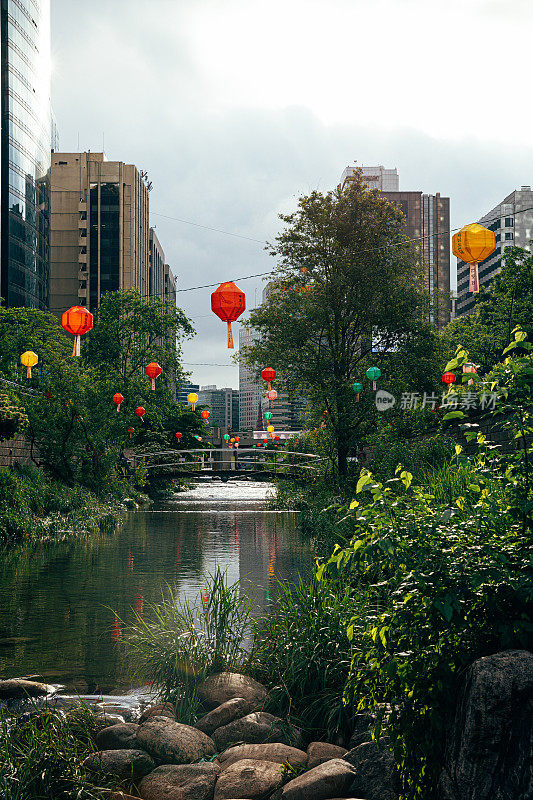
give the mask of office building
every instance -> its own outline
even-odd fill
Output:
[[[243,432],[253,430],[257,423],[259,407],[262,399],[263,391],[263,387],[256,379],[251,369],[240,361],[239,366],[239,430]],[[239,325],[239,349],[251,344],[258,336],[256,332]]]
[[[189,381],[184,381],[179,383],[177,387],[176,397],[179,402],[185,405],[188,405],[187,397],[189,393],[194,393],[198,394],[200,386]]]
[[[495,233],[496,243],[496,251],[479,264],[479,286],[488,288],[494,277],[500,272],[502,264],[502,258],[505,248],[509,246],[516,246],[526,249],[531,249],[531,241],[533,237],[533,192],[530,186],[522,186],[520,190],[514,191],[477,221]],[[477,295],[469,292],[469,265],[461,261],[457,260],[457,317],[474,312]]]
[[[52,138],[50,96],[50,0],[2,0],[0,14],[1,42],[1,170],[0,181],[1,249],[0,292],[5,305],[47,309],[49,300],[49,246],[50,158]]]
[[[177,300],[177,280],[169,265],[165,263],[164,268],[164,293],[165,299],[169,301],[174,306],[176,306]]]
[[[239,391],[231,388],[219,388],[215,385],[207,385],[201,387],[198,393],[199,399],[199,404],[205,405],[211,413],[208,423],[210,427],[217,428],[222,428],[233,431],[240,431],[239,422]]]
[[[377,189],[390,201],[400,207],[405,216],[405,232],[407,237],[413,241],[413,251],[421,259],[424,266],[425,286],[430,298],[431,304],[430,320],[442,328],[450,320],[450,200],[438,194],[425,194],[420,191],[400,191],[397,170],[387,170],[381,166],[376,167],[360,167],[363,171],[363,179],[371,189]],[[352,180],[355,173],[356,167],[347,167],[341,175],[341,189]]]
[[[150,296],[157,296],[163,298],[166,296],[165,254],[153,228],[150,228],[149,235],[149,285],[148,292]]]
[[[91,310],[97,308],[104,293],[110,291],[136,289],[145,297],[149,295],[150,273],[149,187],[135,166],[115,161],[107,161],[103,153],[79,153],[54,153],[52,157],[50,310],[59,316],[70,305],[85,305]],[[157,242],[157,259],[162,252]]]

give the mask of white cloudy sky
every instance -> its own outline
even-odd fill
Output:
[[[347,164],[381,164],[399,169],[401,188],[437,192],[451,198],[452,225],[457,228],[480,216],[515,188],[533,182],[531,44],[533,1],[521,0],[247,0],[52,0],[53,98],[63,151],[86,149],[101,150],[104,133],[107,158],[133,163],[148,171],[154,186],[151,196],[152,221],[182,288],[268,271],[273,264],[259,243],[166,219],[162,214],[263,241],[278,231],[277,213],[293,208],[299,194],[332,188]],[[238,386],[238,373],[225,345],[225,327],[210,311],[210,289],[178,294],[180,304],[194,320],[199,335],[185,347],[185,359],[196,383]],[[239,282],[251,307],[260,295],[262,282],[256,279]]]

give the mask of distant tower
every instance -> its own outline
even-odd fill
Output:
[[[256,425],[256,430],[259,431],[263,431],[264,429],[263,418],[262,403],[259,399],[258,414]]]

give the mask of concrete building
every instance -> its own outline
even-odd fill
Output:
[[[206,405],[210,411],[211,415],[208,421],[209,426],[215,428],[224,428],[235,432],[240,430],[239,421],[239,391],[231,388],[219,388],[215,385],[207,385],[201,387],[198,392],[199,400],[199,404]]]
[[[0,293],[5,305],[47,309],[49,300],[49,248],[50,160],[52,137],[50,95],[50,0],[2,0],[0,11],[1,49],[1,92],[2,96],[0,150],[1,160],[0,187],[1,246]]]
[[[522,186],[520,190],[515,190],[477,221],[489,229],[495,232],[496,244],[496,249],[493,254],[479,264],[479,287],[488,287],[493,279],[501,270],[503,253],[507,246],[516,246],[526,249],[531,249],[531,242],[533,236],[533,192],[530,186]],[[457,259],[457,317],[474,312],[477,295],[469,292],[469,265]]]
[[[239,365],[239,430],[243,432],[253,430],[256,426],[258,415],[258,411],[263,392],[263,388],[256,380],[253,373],[247,366],[240,362]],[[239,325],[239,349],[250,344],[257,338],[258,334]]]
[[[92,310],[98,307],[102,295],[107,291],[134,289],[148,297],[150,286],[150,258],[149,191],[136,166],[114,161],[106,161],[104,153],[80,153],[54,153],[52,157],[50,310],[59,316],[71,305],[85,305]]]
[[[168,264],[164,264],[164,297],[176,307],[177,297],[177,280]]]
[[[400,191],[397,169],[387,170],[382,166],[376,167],[360,167],[363,171],[363,179],[371,189],[378,189],[387,199],[400,207],[405,216],[405,232],[407,237],[413,241],[413,249],[416,255],[421,258],[424,265],[425,285],[431,301],[430,320],[442,328],[450,320],[450,200],[438,194],[425,194],[420,191]],[[356,167],[347,167],[342,174],[340,187],[342,188],[353,179]]]
[[[150,227],[149,238],[149,285],[148,292],[150,296],[157,296],[163,298],[166,296],[165,254],[161,246],[154,229]]]

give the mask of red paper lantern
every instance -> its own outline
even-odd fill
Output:
[[[228,348],[234,349],[233,338],[231,328],[231,323],[235,321],[244,312],[246,307],[245,300],[245,294],[238,288],[234,282],[224,282],[211,295],[211,306],[212,310],[222,321],[227,323],[228,333]]]
[[[200,415],[203,419],[207,421],[208,420],[210,416],[210,412],[207,410],[202,410],[200,414]]]
[[[446,372],[442,377],[442,382],[449,385],[455,382],[456,381],[456,377],[454,373],[452,372]]]
[[[176,434],[175,435],[179,442],[181,439],[183,435],[181,432],[176,432]]]
[[[113,402],[117,404],[117,412],[121,411],[120,410],[120,406],[124,400],[124,398],[121,393],[115,393],[113,397]]]
[[[145,420],[143,419],[146,412],[145,408],[141,406],[139,406],[136,410],[137,417],[138,415],[143,422]]]
[[[261,376],[268,384],[269,391],[271,387],[271,383],[276,377],[276,372],[273,368],[267,367],[261,372]]]
[[[129,435],[130,433],[130,438],[132,437],[135,432],[135,429],[133,427],[129,427],[128,430]]]
[[[146,374],[151,380],[151,389],[155,391],[155,379],[161,374],[162,370],[160,365],[155,362],[150,362],[145,369]]]
[[[235,440],[236,442],[240,442],[240,437],[238,436],[234,438],[236,439]]]
[[[280,440],[280,436],[275,436],[275,441],[279,442]]]
[[[93,328],[93,315],[84,307],[78,306],[74,306],[62,314],[62,327],[68,332],[75,337],[73,356],[80,356],[81,352],[81,341],[80,337],[89,331]]]

